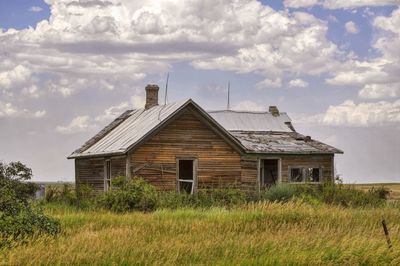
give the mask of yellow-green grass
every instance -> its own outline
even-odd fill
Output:
[[[390,194],[389,199],[394,200],[400,200],[400,183],[372,183],[368,184],[356,184],[355,187],[364,190],[368,190],[372,188],[373,187],[378,188],[383,186],[384,187],[390,190]]]
[[[182,209],[178,210],[162,210],[151,213],[142,213],[138,212],[120,215],[102,211],[79,211],[64,207],[49,206],[45,209],[48,214],[61,220],[64,229],[59,237],[42,237],[21,245],[1,251],[0,260],[4,265],[186,265],[274,265],[278,264],[291,265],[352,265],[356,264],[373,265],[400,265],[400,206],[378,208],[354,209],[322,205],[313,206],[300,203],[291,202],[286,204],[274,203],[260,203],[239,207],[229,210],[218,208],[207,210]],[[382,216],[386,219],[392,238],[393,248],[389,251],[381,225]]]

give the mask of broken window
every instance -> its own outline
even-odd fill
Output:
[[[290,182],[302,182],[303,180],[302,172],[302,168],[291,168],[290,171]]]
[[[302,182],[320,182],[321,180],[321,168],[311,167],[291,167],[289,172],[290,176],[290,177],[289,181],[297,183]]]
[[[105,188],[104,186],[105,191],[108,191],[111,187],[111,162],[112,161],[108,160],[106,162],[106,166],[105,183]]]
[[[194,160],[178,160],[178,165],[179,169],[178,174],[178,190],[180,193],[184,193],[193,194],[194,190],[195,183]]]

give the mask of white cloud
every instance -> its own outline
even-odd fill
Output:
[[[135,95],[131,97],[131,103],[134,109],[137,109],[144,108],[145,104],[145,98],[137,95]]]
[[[6,71],[0,72],[0,88],[6,89],[10,89],[11,87],[16,86],[22,84],[26,82],[31,78],[32,73],[30,69],[22,65],[18,65],[13,68]]]
[[[350,9],[362,7],[367,6],[380,6],[395,5],[399,5],[400,1],[398,0],[378,0],[380,1],[374,0],[323,0],[322,4],[324,8],[333,9]]]
[[[56,127],[56,131],[62,134],[73,134],[77,133],[86,132],[94,129],[96,126],[92,124],[92,122],[89,116],[85,115],[83,116],[78,116],[72,119],[70,123],[68,125],[64,126],[58,126]]]
[[[257,103],[250,100],[243,100],[245,101],[240,101],[239,103],[235,105],[233,109],[235,110],[244,111],[265,111],[266,109],[266,107],[262,105]]]
[[[289,86],[294,87],[306,87],[310,84],[309,83],[301,79],[293,79],[295,80],[291,80],[289,83]]]
[[[8,102],[4,102],[0,101],[0,118],[4,117],[15,118],[41,118],[45,116],[46,115],[46,111],[44,110],[40,110],[34,111],[23,108],[15,107],[12,103]]]
[[[400,83],[392,83],[390,84],[369,84],[364,86],[363,89],[359,91],[359,95],[361,98],[370,99],[394,98],[399,97],[400,97]]]
[[[348,21],[350,22],[345,23],[345,28],[346,32],[350,33],[351,34],[357,34],[359,32],[359,28],[357,26],[353,21]]]
[[[371,59],[367,59],[363,61],[351,59],[342,64],[341,68],[331,72],[332,77],[325,81],[329,84],[341,86],[359,86],[363,88],[358,95],[364,98],[375,98],[396,97],[398,89],[392,87],[400,82],[400,49],[397,48],[400,47],[400,8],[393,11],[391,15],[387,17],[381,16],[375,18],[373,22],[376,32],[376,38],[372,45],[380,55]]]
[[[316,5],[319,3],[319,0],[285,0],[284,3],[285,7],[292,8],[309,7]]]
[[[285,0],[284,4],[287,7],[295,8],[310,7],[316,5],[322,6],[323,8],[330,9],[353,9],[368,6],[372,7],[392,5],[400,5],[400,0]]]
[[[34,12],[39,12],[43,11],[43,8],[42,8],[38,6],[33,6],[31,7],[30,7],[29,11]]]
[[[348,100],[337,106],[330,106],[326,112],[326,113],[318,117],[319,122],[326,125],[339,126],[378,126],[392,124],[400,123],[400,100],[392,102],[382,101],[375,103],[363,103],[355,104],[352,100]]]
[[[108,122],[114,119],[118,116],[122,114],[122,113],[130,108],[130,106],[128,102],[122,102],[121,104],[107,108],[104,112],[104,114],[100,115],[95,118],[95,121],[103,122],[106,121]]]
[[[282,86],[282,83],[280,78],[276,78],[275,80],[267,79],[261,81],[256,84],[256,86],[258,89],[267,88],[278,88]]]

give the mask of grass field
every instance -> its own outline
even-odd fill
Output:
[[[388,199],[395,200],[400,200],[400,183],[373,183],[369,184],[356,184],[355,186],[363,190],[367,190],[373,187],[380,187],[382,186],[389,189],[391,191],[390,194],[390,198]]]
[[[329,265],[380,265],[385,264],[400,265],[400,207],[394,205],[382,208],[354,209],[323,205],[314,206],[302,203],[290,202],[286,204],[276,203],[256,203],[227,210],[220,208],[205,210],[184,209],[178,210],[161,210],[151,213],[136,212],[120,215],[102,211],[81,211],[58,205],[47,205],[45,210],[48,214],[61,220],[64,229],[61,235],[55,238],[47,237],[38,238],[23,245],[1,251],[0,262],[5,265],[128,265],[216,264],[221,265],[273,265],[277,264],[292,265],[310,264]],[[381,221],[384,216],[387,221],[392,239],[393,249],[389,250],[382,230]]]

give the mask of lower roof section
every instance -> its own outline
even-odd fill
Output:
[[[274,154],[336,154],[334,153],[342,154],[343,151],[313,139],[308,136],[305,136],[296,132],[292,132],[250,131],[229,131],[233,136],[240,141],[245,148],[247,153]]]

